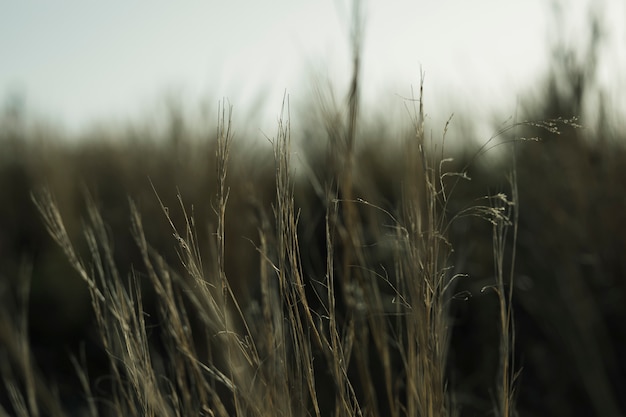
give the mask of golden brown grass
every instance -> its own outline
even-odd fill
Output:
[[[415,101],[414,136],[406,146],[402,204],[394,214],[358,196],[351,179],[355,128],[332,127],[348,136],[329,142],[335,163],[336,181],[324,185],[326,267],[322,277],[305,276],[300,254],[298,209],[295,205],[288,101],[272,145],[274,150],[276,194],[272,215],[262,210],[258,241],[260,298],[248,305],[242,305],[225,270],[228,205],[227,169],[232,138],[232,125],[230,109],[222,108],[218,125],[216,153],[217,181],[214,211],[216,222],[209,258],[202,258],[194,220],[179,197],[185,221],[180,225],[171,219],[169,208],[160,203],[171,230],[183,272],[169,264],[149,243],[138,207],[130,200],[132,235],[140,253],[142,266],[119,272],[107,227],[93,198],[87,197],[88,219],[83,229],[89,252],[89,261],[82,260],[67,232],[57,204],[49,191],[35,195],[35,201],[49,232],[88,287],[101,340],[110,362],[109,398],[96,399],[87,372],[74,360],[87,398],[87,415],[233,415],[440,416],[457,415],[458,409],[446,375],[449,334],[448,308],[454,293],[455,276],[450,263],[451,245],[446,237],[448,190],[447,180],[465,176],[444,171],[443,151],[424,139],[423,98],[421,94]],[[511,224],[510,210],[515,204],[498,196],[491,200],[504,206],[479,206],[464,211],[462,215],[487,215],[494,226],[494,246],[498,282],[494,285],[501,304],[501,379],[496,382],[498,415],[513,415],[513,386],[515,370],[510,362],[512,348],[511,286],[505,287],[503,265],[507,227]],[[379,241],[392,249],[392,274],[370,261],[361,215],[366,209],[376,212],[374,217],[388,224]],[[32,382],[38,378],[26,362],[22,369],[27,402],[13,389],[13,410],[23,410],[23,415],[39,415],[38,402],[48,396]],[[156,295],[159,318],[159,340],[155,340],[145,319],[142,288],[146,279]],[[357,98],[350,98],[350,121],[356,118]],[[18,357],[30,358],[27,350]],[[62,409],[61,403],[47,410]]]
[[[107,219],[112,217],[89,191],[84,192],[86,218],[81,227],[67,218],[76,216],[67,196],[58,200],[47,187],[32,196],[49,233],[89,291],[99,342],[107,360],[107,376],[93,378],[84,349],[71,358],[85,397],[80,405],[66,404],[37,367],[28,341],[27,308],[29,268],[22,269],[17,307],[1,309],[0,338],[5,349],[0,361],[7,402],[2,415],[175,416],[405,416],[448,417],[490,407],[468,407],[476,399],[456,398],[465,391],[456,384],[450,351],[454,304],[461,291],[456,286],[468,279],[451,237],[456,222],[476,217],[492,228],[487,233],[464,235],[464,240],[488,239],[494,270],[482,292],[495,294],[495,313],[484,326],[497,328],[497,356],[486,355],[496,373],[485,372],[488,382],[480,388],[490,400],[494,416],[515,416],[519,370],[514,312],[514,282],[519,224],[519,196],[515,144],[522,140],[513,132],[520,126],[533,126],[557,133],[559,125],[574,125],[574,120],[557,119],[539,123],[512,123],[482,145],[461,169],[447,169],[456,162],[446,156],[445,142],[450,120],[439,138],[425,132],[423,91],[407,102],[413,124],[412,133],[400,146],[392,191],[373,190],[358,161],[359,85],[359,25],[353,33],[354,70],[345,106],[322,103],[327,140],[326,158],[317,166],[299,165],[306,173],[296,176],[288,97],[284,102],[275,137],[269,139],[274,162],[271,206],[263,200],[263,192],[250,193],[245,201],[231,199],[233,183],[239,196],[247,190],[232,168],[233,132],[232,107],[221,103],[214,141],[206,148],[213,150],[215,173],[193,171],[199,164],[181,164],[186,158],[203,158],[185,151],[184,142],[176,142],[173,158],[153,158],[166,163],[148,170],[152,176],[165,169],[172,189],[163,191],[163,184],[137,187],[142,195],[131,195],[128,203],[129,239],[115,237]],[[471,165],[494,146],[511,142],[514,152],[509,179],[510,195],[499,192],[452,207],[455,194],[462,190]],[[76,147],[80,163],[114,163],[119,182],[94,175],[99,198],[121,192],[112,185],[134,177],[127,147],[102,144]],[[188,179],[195,175],[213,179],[214,183],[194,193],[210,193],[210,205],[187,206],[183,193],[197,185]],[[585,382],[598,410],[615,411],[614,406],[591,381]],[[157,201],[162,223],[144,212],[146,197]],[[312,184],[313,194],[299,200],[295,196],[302,187],[296,178]],[[174,250],[166,253],[153,242],[166,235]],[[35,168],[41,177],[52,178],[56,173],[44,164]],[[586,370],[585,353],[573,352],[579,367]],[[77,243],[76,230],[83,232],[85,247]],[[247,249],[242,248],[241,230],[257,234],[244,236]],[[181,186],[174,199],[162,196]],[[388,201],[385,196],[398,192],[398,201]],[[594,381],[604,382],[604,375],[598,370]],[[252,217],[252,229],[240,225]],[[85,179],[86,190],[95,184]],[[206,231],[204,217],[211,217]],[[155,151],[149,145],[139,151]]]
[[[245,211],[241,201],[242,187],[231,157],[236,146],[230,108],[224,103],[220,111],[214,140],[208,147],[214,155],[210,205],[187,206],[181,191],[175,199],[164,197],[162,179],[136,201],[131,197],[126,209],[103,210],[102,198],[110,189],[100,187],[97,197],[84,193],[86,219],[79,228],[71,204],[49,191],[35,192],[35,203],[50,233],[88,289],[95,318],[94,326],[108,362],[106,376],[94,375],[85,351],[75,351],[73,361],[84,395],[79,405],[67,403],[39,368],[29,347],[25,291],[20,292],[16,309],[4,309],[0,330],[3,345],[2,372],[6,389],[4,414],[33,415],[175,415],[452,416],[483,407],[466,398],[450,362],[450,343],[458,284],[468,280],[451,237],[455,222],[475,217],[493,229],[464,236],[468,239],[488,239],[493,253],[493,279],[483,284],[485,294],[494,294],[498,312],[481,325],[497,328],[499,352],[490,366],[499,370],[481,386],[496,415],[515,416],[518,372],[513,304],[518,214],[517,169],[512,170],[509,196],[499,193],[452,208],[454,196],[468,181],[468,168],[448,170],[454,163],[444,152],[447,124],[440,139],[425,134],[422,92],[407,103],[412,107],[413,134],[401,145],[402,162],[394,164],[399,202],[388,202],[363,176],[357,132],[358,95],[349,94],[345,122],[340,116],[327,118],[328,159],[319,166],[294,165],[288,99],[284,105],[276,136],[270,140],[274,164],[271,206],[250,192]],[[130,242],[118,238],[121,226],[111,227],[108,220],[127,210]],[[145,212],[147,198],[157,202],[162,222]],[[297,199],[304,180],[315,184],[313,196]],[[176,182],[176,168],[193,177],[195,170],[176,163],[168,167]],[[165,235],[175,250],[167,252],[157,246]],[[236,228],[250,213],[254,229]],[[551,131],[566,119],[538,124]],[[481,155],[495,144],[495,136],[475,153]],[[308,233],[311,227],[321,232],[320,243]],[[28,282],[29,269],[24,268],[19,282]],[[512,131],[516,124],[496,133],[496,137]],[[247,267],[232,268],[234,259]],[[122,170],[133,164],[117,161]],[[84,247],[75,231],[83,232]],[[316,226],[314,212],[323,220]],[[298,177],[295,166],[306,171]]]

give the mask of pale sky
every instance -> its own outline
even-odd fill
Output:
[[[241,120],[248,111],[256,109],[260,117],[259,129],[270,129],[275,123],[285,90],[294,104],[306,100],[311,91],[313,77],[328,76],[336,86],[345,87],[350,69],[348,42],[349,2],[345,0],[277,0],[183,1],[92,2],[67,0],[50,2],[6,1],[0,7],[0,100],[17,91],[25,96],[28,109],[78,131],[98,120],[126,120],[140,117],[155,106],[166,93],[176,91],[191,105],[204,101],[214,103],[227,96]],[[426,72],[427,113],[441,113],[441,120],[469,105],[474,112],[504,111],[513,115],[517,96],[528,90],[547,65],[549,26],[554,24],[546,0],[370,0],[364,2],[365,28],[362,87],[366,105],[398,103],[419,83],[420,67]],[[625,89],[624,75],[625,15],[622,0],[607,0],[608,32],[617,39],[616,50],[606,52],[612,68],[605,69],[607,79]],[[584,23],[588,0],[566,1],[572,19],[569,36],[575,39]]]

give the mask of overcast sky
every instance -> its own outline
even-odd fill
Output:
[[[349,8],[347,0],[277,0],[183,1],[92,2],[70,0],[49,2],[11,1],[0,6],[0,99],[16,92],[25,96],[27,108],[76,130],[89,126],[93,121],[139,117],[165,95],[177,91],[186,102],[215,102],[227,96],[240,115],[256,105],[264,122],[275,123],[284,90],[290,94],[293,103],[304,99],[310,93],[313,78],[327,77],[340,87],[346,82],[350,69],[348,46]],[[475,111],[505,110],[514,113],[517,94],[528,89],[547,66],[549,31],[556,29],[546,0],[370,0],[364,2],[365,28],[362,89],[367,103],[387,103],[409,94],[411,85],[418,86],[420,67],[426,72],[426,89],[431,113],[442,112],[444,117],[469,102]],[[617,69],[624,68],[624,8],[622,0],[607,0],[608,32],[618,39],[619,50],[608,51]],[[582,32],[588,0],[567,1],[571,21],[566,31],[573,40]],[[615,77],[608,68],[606,78]],[[618,81],[624,87],[623,75]]]

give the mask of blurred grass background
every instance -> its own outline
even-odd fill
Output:
[[[176,222],[184,223],[177,193],[194,216],[201,247],[207,247],[215,219],[213,208],[216,191],[215,126],[202,129],[192,126],[176,108],[166,115],[162,130],[139,125],[103,127],[85,134],[78,140],[67,140],[61,128],[28,119],[7,104],[0,123],[0,295],[8,313],[18,315],[17,282],[29,277],[32,281],[28,311],[28,330],[37,365],[48,379],[55,382],[66,402],[80,401],[78,382],[68,356],[84,347],[94,384],[108,372],[94,323],[87,289],[48,235],[30,196],[46,187],[55,195],[72,239],[80,243],[85,215],[85,191],[94,197],[111,232],[117,265],[128,267],[142,264],[130,234],[129,197],[137,204],[145,222],[148,241],[173,264],[177,263],[174,241],[156,197],[155,190]],[[516,144],[516,161],[520,202],[514,305],[516,324],[516,360],[522,369],[518,390],[519,415],[566,416],[617,415],[626,413],[626,267],[626,140],[624,126],[616,122],[601,102],[593,126],[581,117],[582,130],[566,127],[559,136],[527,126],[505,132],[496,141],[541,135],[542,141]],[[494,281],[491,226],[481,219],[465,218],[455,222],[449,236],[455,250],[452,261],[458,271],[469,275],[458,283],[461,296],[454,300],[449,377],[464,415],[488,415],[494,394],[488,390],[497,371],[498,335],[494,319],[498,307],[494,292],[483,289]],[[230,192],[226,222],[226,272],[244,306],[258,294],[258,228],[276,198],[272,146],[235,135],[227,182]],[[295,187],[296,205],[301,211],[299,220],[304,270],[313,277],[324,267],[324,208],[315,191],[315,178],[327,177],[324,149],[328,134],[323,125],[329,114],[300,121],[293,134],[302,162]],[[541,81],[543,95],[521,99],[517,120],[546,120],[580,115],[595,91],[596,62],[594,56],[600,41],[592,39],[584,52],[555,49],[552,71]],[[375,126],[359,131],[355,188],[358,197],[393,212],[399,208],[400,181],[397,161],[402,159],[398,128],[376,118]],[[459,170],[469,164],[468,174],[473,179],[458,186],[450,206],[452,216],[486,195],[506,190],[511,161],[497,152],[472,159],[484,138],[466,137],[452,121],[451,132],[459,139],[446,150]],[[148,296],[145,301],[148,314],[154,308]],[[235,112],[234,125],[246,124]],[[312,102],[309,114],[317,114],[319,108]],[[381,265],[388,261],[381,249]],[[444,127],[430,126],[436,133]]]

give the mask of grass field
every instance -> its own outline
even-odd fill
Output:
[[[345,102],[311,104],[311,120],[293,120],[287,96],[275,134],[259,145],[237,136],[238,114],[223,100],[210,131],[196,131],[177,118],[165,132],[135,127],[95,131],[74,143],[54,129],[6,116],[0,124],[0,375],[0,415],[37,416],[101,415],[376,416],[615,416],[625,414],[626,330],[626,182],[622,171],[626,156],[623,133],[610,124],[587,130],[572,118],[581,107],[580,79],[547,78],[545,95],[523,106],[511,121],[495,127],[493,138],[463,138],[452,120],[445,126],[428,126],[420,90],[407,104],[406,130],[382,123],[374,129],[363,128],[366,115],[359,102],[359,77],[357,64]],[[450,131],[465,140],[446,146]]]

